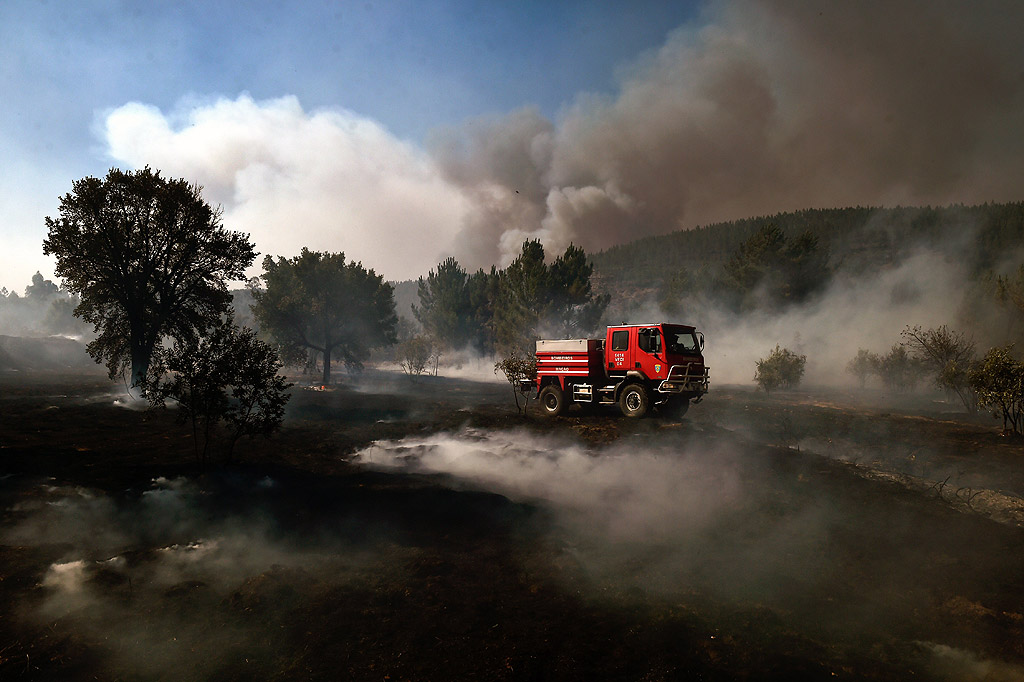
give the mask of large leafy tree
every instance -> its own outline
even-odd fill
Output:
[[[489,271],[481,269],[468,276],[466,287],[468,294],[468,299],[472,317],[471,321],[472,325],[471,343],[479,352],[489,354],[494,352],[495,344],[493,324],[494,305],[497,295],[499,284],[499,271],[493,265]]]
[[[87,348],[97,362],[106,362],[111,378],[130,369],[132,387],[142,384],[155,348],[166,335],[181,339],[192,338],[218,320],[232,300],[225,282],[241,278],[256,256],[248,235],[224,229],[220,212],[201,198],[201,188],[182,179],[168,179],[147,167],[131,173],[112,168],[104,179],[89,177],[73,182],[72,191],[60,199],[59,218],[45,218],[49,236],[43,241],[44,254],[56,256],[56,275],[64,280],[65,289],[82,297],[74,313],[94,326],[98,336]]]
[[[38,270],[32,277],[30,286],[26,287],[25,294],[26,298],[35,301],[40,301],[45,302],[54,298],[59,292],[59,287],[50,280],[45,280]]]
[[[516,350],[531,354],[537,329],[544,315],[549,299],[549,275],[542,243],[533,240],[524,242],[520,255],[499,274],[496,295],[493,305],[493,326],[495,339],[499,352],[506,353]]]
[[[261,328],[280,342],[319,351],[323,356],[323,383],[330,384],[332,358],[339,357],[350,368],[360,368],[371,349],[396,343],[397,318],[392,287],[371,269],[367,270],[357,261],[346,262],[345,254],[317,252],[304,248],[299,256],[290,259],[266,257],[263,262],[263,289],[254,289],[255,305],[253,309]]]

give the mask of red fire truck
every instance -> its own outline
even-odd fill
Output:
[[[658,324],[609,326],[605,339],[581,339],[537,340],[536,345],[537,368],[536,387],[541,408],[546,415],[557,416],[571,403],[589,405],[618,404],[626,417],[641,418],[653,407],[680,416],[685,413],[691,402],[699,402],[708,390],[708,371],[703,358],[704,336],[692,326],[662,323]]]

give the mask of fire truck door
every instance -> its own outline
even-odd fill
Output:
[[[624,372],[633,367],[633,349],[630,340],[630,329],[617,329],[611,331],[606,353],[607,369],[610,373]]]
[[[660,330],[656,328],[641,328],[638,332],[638,341],[635,356],[635,369],[641,371],[650,379],[664,379],[667,375],[668,368],[665,362],[665,354]]]

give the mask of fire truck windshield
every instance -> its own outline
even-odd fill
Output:
[[[697,337],[693,332],[687,331],[680,331],[668,329],[665,330],[667,353],[687,354],[697,352],[699,347]]]

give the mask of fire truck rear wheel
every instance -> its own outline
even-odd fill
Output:
[[[555,417],[561,414],[564,408],[565,404],[564,396],[562,390],[557,385],[549,384],[542,389],[538,397],[542,412],[547,416],[551,417]]]
[[[629,384],[621,391],[619,402],[620,408],[622,412],[626,417],[635,418],[641,418],[647,413],[649,405],[649,397],[647,389],[643,386],[639,384]]]

